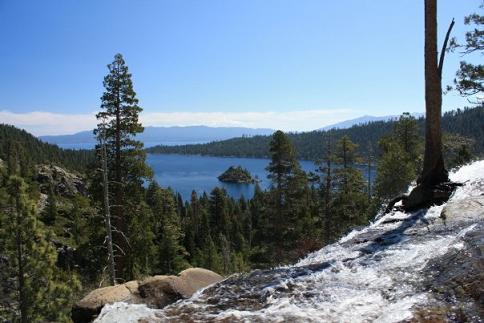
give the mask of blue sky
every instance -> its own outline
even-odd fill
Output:
[[[69,133],[92,127],[102,91],[102,80],[115,53],[123,54],[132,73],[135,87],[143,110],[142,120],[147,125],[188,125],[199,124],[281,128],[287,130],[308,130],[365,114],[382,115],[424,111],[423,46],[423,0],[204,0],[125,1],[121,0],[46,0],[40,1],[0,0],[0,121],[13,123],[37,134]],[[456,23],[454,35],[461,39],[464,32],[463,17],[477,10],[481,0],[439,0],[439,36],[442,40],[450,20],[455,17]],[[448,54],[444,72],[444,85],[451,83],[461,56]],[[465,106],[466,101],[452,93],[444,97],[443,111]]]

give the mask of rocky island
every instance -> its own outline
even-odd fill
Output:
[[[253,183],[256,181],[255,180],[247,169],[240,167],[242,166],[233,167],[235,166],[230,166],[224,173],[219,176],[218,177],[219,180],[223,182],[233,183],[244,184]]]

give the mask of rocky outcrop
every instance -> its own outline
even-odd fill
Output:
[[[209,270],[201,268],[191,268],[180,272],[178,276],[168,275],[159,275],[147,278],[140,281],[131,281],[123,284],[101,288],[92,291],[73,306],[72,313],[72,318],[74,322],[90,322],[95,319],[100,312],[104,305],[119,302],[123,302],[131,304],[145,304],[153,308],[162,308],[180,299],[189,298],[198,290],[207,286],[221,281],[223,277]]]
[[[451,249],[442,256],[431,260],[423,270],[426,277],[422,286],[422,291],[431,291],[433,298],[430,303],[425,306],[416,306],[413,322],[481,322],[480,318],[484,318],[484,226],[481,221],[484,217],[484,196],[474,196],[455,202],[448,203],[440,214],[447,227],[460,226],[464,223],[470,224],[474,223],[475,229],[468,232],[462,237],[462,247],[458,249]]]
[[[34,178],[39,184],[41,193],[48,194],[51,186],[56,194],[67,197],[72,197],[78,194],[86,195],[87,191],[86,186],[81,176],[77,174],[68,171],[58,166],[41,164],[43,165],[36,165]]]

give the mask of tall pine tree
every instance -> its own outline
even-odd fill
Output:
[[[147,195],[147,202],[153,213],[153,223],[151,224],[154,228],[155,246],[155,261],[154,268],[157,273],[170,274],[175,274],[188,267],[189,265],[186,259],[188,255],[182,243],[184,238],[181,227],[181,220],[177,211],[177,207],[172,192],[161,188],[156,182],[152,182],[148,188]]]
[[[270,191],[270,207],[268,214],[270,220],[266,222],[269,226],[267,230],[270,243],[274,242],[276,257],[282,260],[285,253],[284,249],[289,242],[294,243],[295,239],[299,238],[302,231],[307,228],[308,218],[308,203],[307,199],[308,187],[308,183],[306,175],[302,170],[298,161],[292,144],[286,134],[281,131],[276,131],[273,135],[270,145],[271,161],[266,169],[269,173],[268,177],[272,182],[272,187]]]
[[[133,250],[129,242],[130,232],[140,232],[131,226],[146,222],[132,217],[143,217],[144,213],[137,209],[137,206],[142,199],[141,191],[144,180],[151,177],[151,171],[145,162],[146,154],[140,141],[135,140],[136,135],[144,131],[138,119],[142,110],[138,103],[129,71],[121,54],[116,54],[112,63],[108,65],[109,72],[104,79],[103,83],[105,90],[101,98],[101,111],[95,116],[101,121],[94,134],[103,134],[106,145],[110,185],[112,189],[111,210],[113,221],[113,243],[116,255],[116,273],[119,278],[128,279],[133,278],[134,274],[127,266],[130,257],[137,253],[142,253],[144,250]]]

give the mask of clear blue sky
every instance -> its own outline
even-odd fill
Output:
[[[274,118],[274,127],[284,127],[284,113],[294,119],[294,129],[314,129],[314,124],[299,115],[305,110],[330,111],[327,115],[321,113],[320,125],[365,114],[379,115],[398,114],[404,111],[424,112],[423,49],[423,0],[191,0],[128,1],[114,0],[46,0],[40,1],[0,0],[0,110],[7,121],[22,124],[36,121],[22,119],[21,113],[31,117],[33,111],[60,114],[90,115],[98,109],[106,67],[117,51],[123,54],[133,75],[135,88],[146,116],[157,115],[161,124],[211,123],[232,124],[230,118],[239,118],[240,125],[244,125],[244,114],[252,113],[247,126],[271,126],[269,121],[258,123],[254,121],[268,112],[267,118]],[[481,0],[439,0],[439,36],[441,41],[452,17],[456,18],[455,35],[461,39],[464,31],[463,17],[477,10]],[[450,84],[461,57],[449,54],[445,67],[444,84]],[[444,97],[444,110],[462,107],[466,103],[454,93]],[[70,132],[65,126],[56,132]]]

